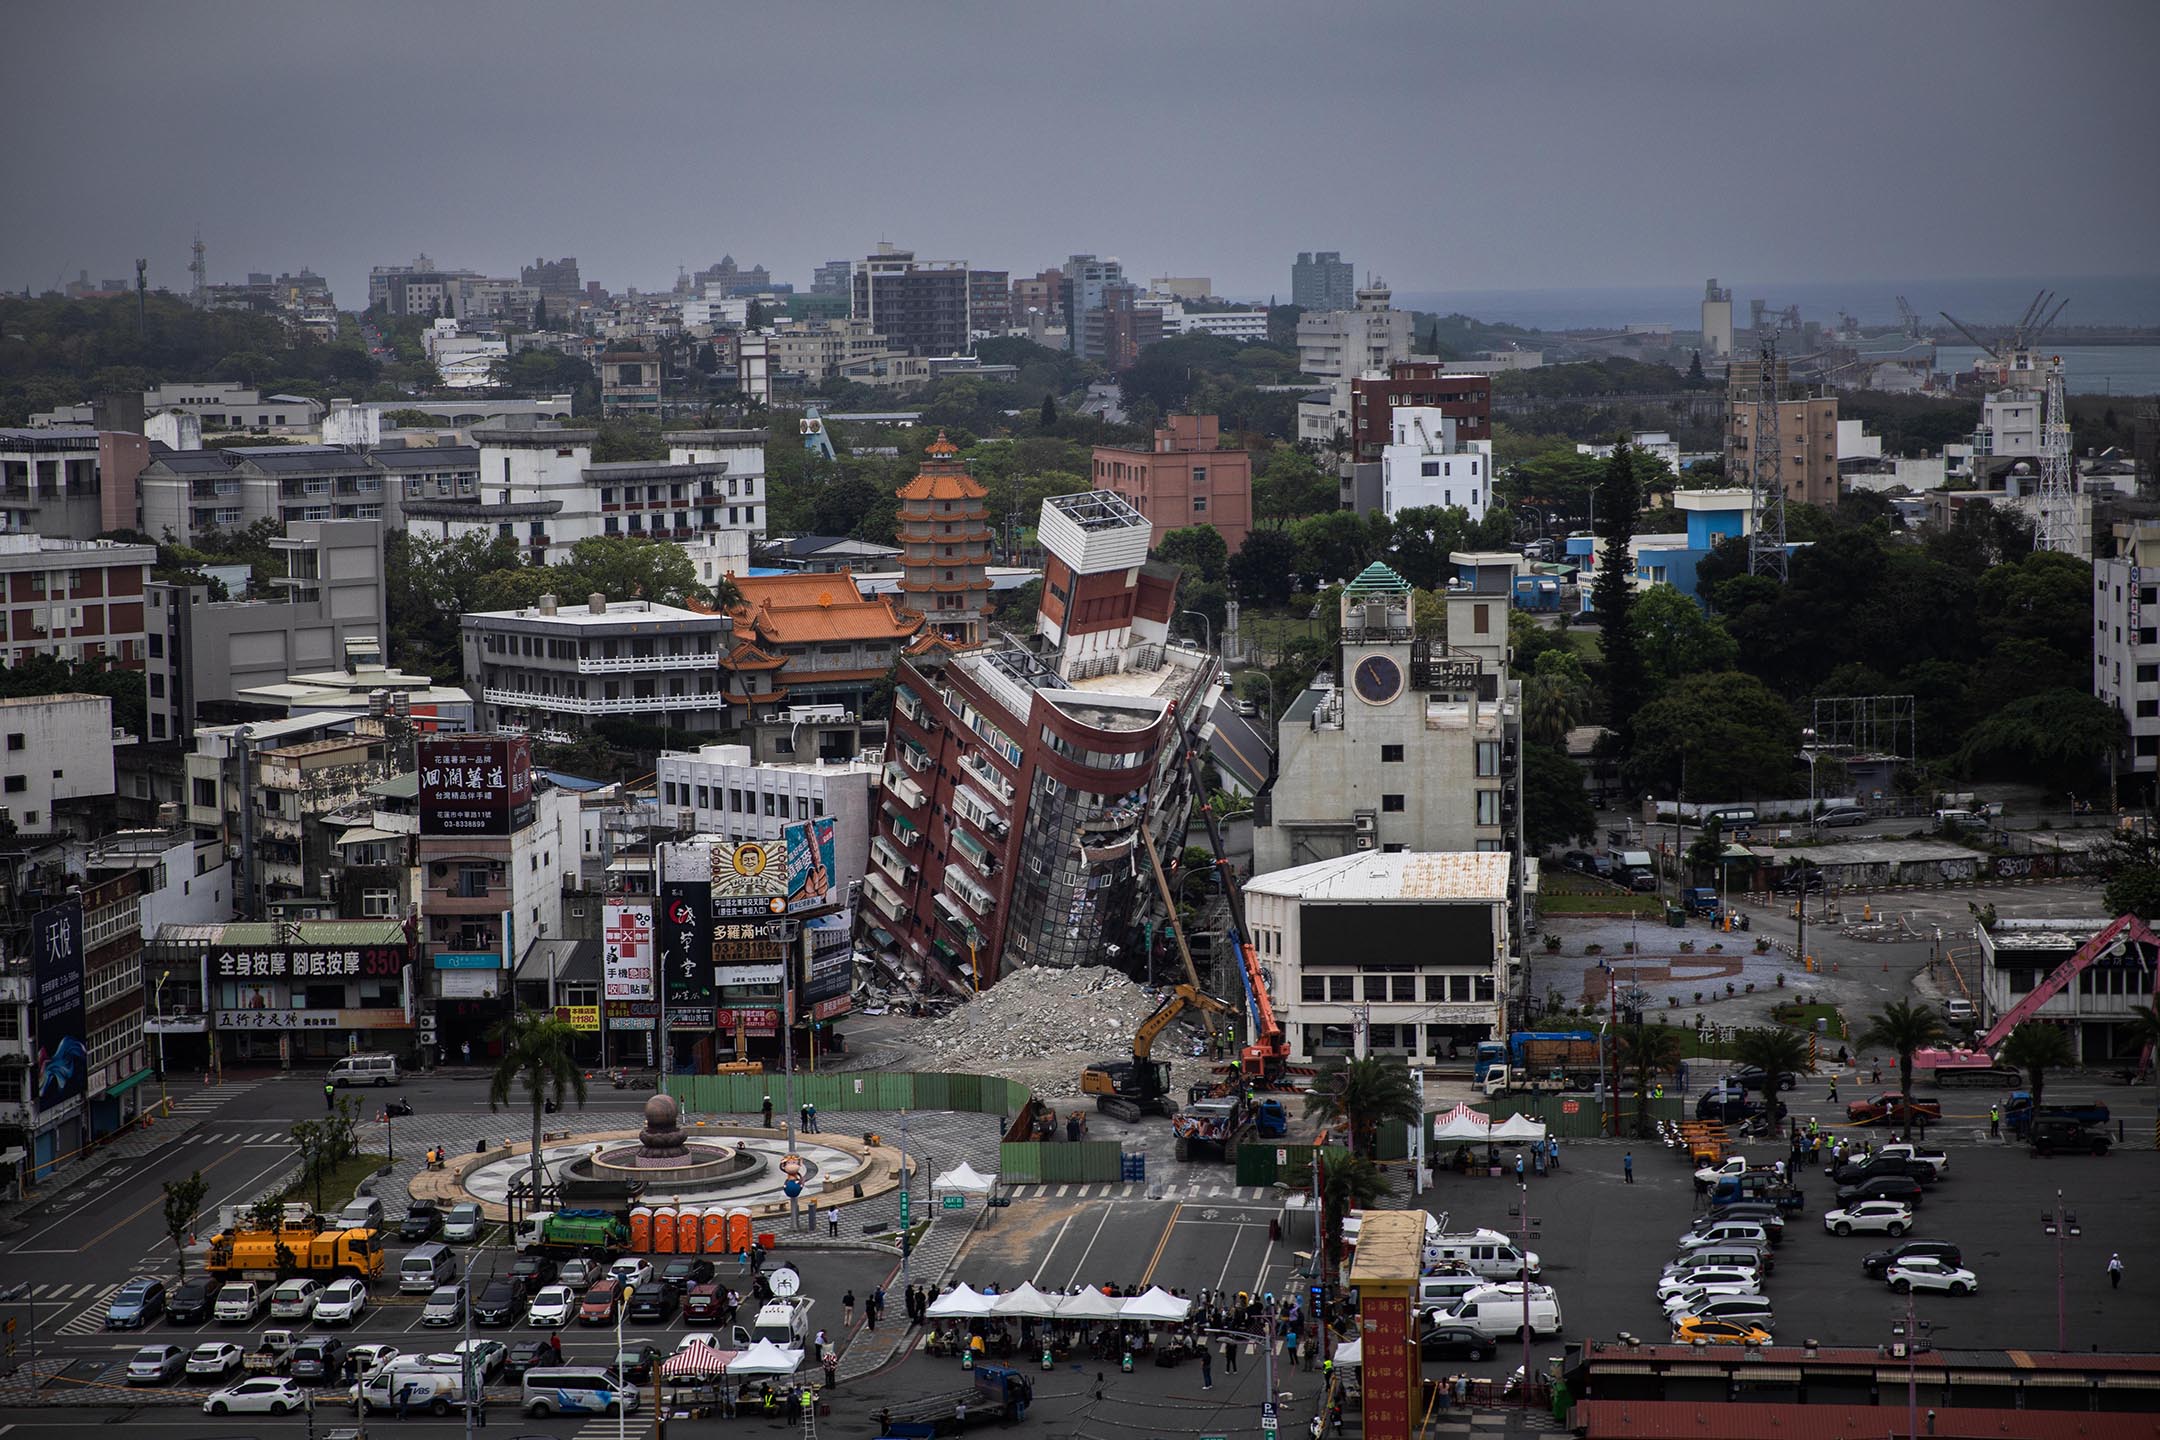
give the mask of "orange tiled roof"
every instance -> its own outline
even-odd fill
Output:
[[[957,461],[958,449],[941,430],[936,440],[926,447],[926,460],[918,474],[896,492],[900,500],[946,500],[983,499],[987,497],[987,490],[964,471]]]
[[[797,644],[876,639],[904,640],[914,635],[921,623],[897,616],[887,596],[864,597],[855,586],[850,570],[829,574],[804,572],[777,576],[731,576],[744,602],[730,611],[740,633],[754,633],[760,643]]]

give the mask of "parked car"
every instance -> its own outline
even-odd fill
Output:
[[[557,1265],[554,1259],[546,1255],[528,1252],[517,1257],[509,1272],[510,1276],[523,1282],[530,1293],[534,1292],[547,1285],[554,1283],[557,1275]]]
[[[632,1322],[664,1325],[672,1322],[679,1304],[677,1293],[665,1285],[656,1284],[635,1290],[625,1317]]]
[[[1826,883],[1822,869],[1812,866],[1797,866],[1787,870],[1774,881],[1774,890],[1783,893],[1814,893],[1823,891]]]
[[[2073,1118],[2043,1115],[2036,1118],[2029,1127],[2028,1138],[2033,1153],[2043,1155],[2062,1152],[2104,1155],[2110,1147],[2110,1137],[2102,1130],[2088,1128]]]
[[[681,1294],[694,1285],[714,1279],[715,1269],[713,1262],[707,1259],[691,1256],[678,1256],[663,1267],[660,1276],[662,1283]]]
[[[1561,864],[1564,869],[1608,879],[1613,871],[1613,864],[1609,857],[1598,855],[1590,851],[1572,850],[1564,853],[1561,858]]]
[[[1496,1353],[1498,1341],[1469,1326],[1444,1321],[1425,1331],[1418,1340],[1422,1359],[1466,1358],[1473,1360],[1491,1359]]]
[[[1659,886],[1658,876],[1652,871],[1642,870],[1634,870],[1629,873],[1627,883],[1631,891],[1644,893],[1656,891]]]
[[[528,1370],[559,1364],[559,1353],[548,1338],[521,1340],[510,1346],[503,1359],[502,1372],[506,1378],[522,1379]]]
[[[609,1273],[625,1285],[641,1288],[650,1285],[654,1273],[650,1262],[640,1257],[631,1256],[617,1259],[609,1266]]]
[[[568,1323],[578,1308],[578,1296],[569,1286],[558,1284],[544,1286],[533,1298],[527,1312],[527,1320],[530,1325],[557,1328]]]
[[[297,1277],[280,1282],[271,1292],[270,1307],[270,1318],[284,1320],[305,1320],[309,1318],[316,1300],[325,1288],[321,1282],[313,1279]]]
[[[191,1377],[222,1378],[241,1368],[244,1353],[239,1345],[229,1342],[206,1342],[196,1346],[186,1360],[185,1373]]]
[[[1674,1344],[1743,1344],[1766,1345],[1772,1342],[1770,1332],[1758,1326],[1713,1318],[1686,1317],[1675,1323],[1672,1338]]]
[[[454,1326],[462,1322],[465,1312],[463,1287],[457,1285],[443,1285],[433,1290],[424,1304],[421,1319],[423,1326],[434,1328]]]
[[[140,1329],[164,1313],[166,1305],[166,1292],[162,1283],[151,1279],[138,1279],[127,1282],[109,1300],[105,1323],[106,1329]]]
[[[291,1377],[298,1382],[321,1384],[334,1382],[342,1372],[346,1350],[342,1341],[333,1337],[312,1337],[301,1344],[294,1353],[290,1368]]]
[[[162,1384],[183,1373],[187,1362],[187,1353],[181,1347],[170,1344],[155,1344],[142,1347],[129,1359],[126,1372],[126,1381],[129,1385],[142,1384]]]
[[[367,1304],[368,1293],[364,1282],[353,1278],[344,1278],[332,1282],[316,1297],[312,1314],[316,1323],[326,1325],[350,1325],[358,1319]]]
[[[661,1356],[657,1346],[647,1341],[630,1341],[618,1353],[615,1369],[626,1379],[639,1384],[649,1383],[653,1369]]]
[[[1784,1237],[1785,1217],[1772,1206],[1751,1202],[1747,1204],[1723,1208],[1698,1217],[1690,1227],[1690,1234],[1707,1235],[1722,1226],[1730,1224],[1747,1224],[1762,1227],[1771,1245],[1781,1244]]]
[[[1758,1293],[1702,1297],[1693,1307],[1675,1313],[1672,1302],[1667,1303],[1667,1314],[1675,1325],[1688,1318],[1702,1320],[1714,1319],[1755,1326],[1767,1331],[1774,1329],[1774,1314],[1769,1301]]]
[[[431,1202],[417,1201],[410,1204],[398,1230],[400,1240],[416,1243],[434,1239],[442,1231],[444,1224],[443,1212]]]
[[[1935,1122],[1941,1121],[1941,1106],[1939,1101],[1921,1100],[1895,1092],[1885,1092],[1867,1099],[1848,1103],[1848,1120],[1855,1124],[1869,1125],[1886,1123],[1909,1124],[1918,1119]]]
[[[1919,1182],[1905,1175],[1876,1175],[1839,1189],[1836,1197],[1839,1208],[1851,1209],[1863,1201],[1880,1200],[1899,1201],[1916,1210],[1922,1202],[1924,1191]]]
[[[431,1363],[440,1360],[445,1368],[463,1371],[470,1354],[473,1373],[485,1382],[495,1377],[503,1369],[508,1351],[504,1343],[490,1338],[475,1338],[459,1342],[449,1351],[428,1357]]]
[[[289,1377],[258,1377],[245,1380],[234,1386],[212,1392],[203,1402],[204,1413],[216,1415],[231,1413],[264,1413],[279,1415],[300,1410],[306,1403],[306,1393]]]
[[[403,1353],[399,1348],[391,1344],[375,1343],[351,1346],[348,1350],[348,1358],[354,1362],[359,1375],[365,1377],[396,1359]]]
[[[1817,827],[1838,828],[1862,825],[1869,819],[1868,811],[1858,806],[1847,805],[1827,806],[1813,819]]]
[[[1685,1315],[1706,1313],[1702,1307],[1712,1300],[1733,1296],[1761,1298],[1761,1293],[1753,1281],[1714,1286],[1694,1286],[1661,1296],[1661,1304],[1670,1323]]]
[[[1947,1151],[1935,1147],[1922,1145],[1911,1142],[1899,1142],[1877,1147],[1877,1156],[1896,1158],[1924,1163],[1932,1169],[1939,1180],[1946,1173],[1950,1164],[1950,1157]]]
[[[527,1301],[524,1283],[512,1275],[489,1281],[473,1304],[472,1315],[474,1324],[491,1327],[512,1325],[523,1315]]]
[[[581,1293],[606,1273],[604,1263],[595,1259],[579,1256],[563,1261],[556,1277],[557,1282],[568,1286]]]
[[[1914,1256],[1889,1265],[1884,1276],[1890,1288],[1901,1293],[1910,1290],[1929,1290],[1946,1292],[1953,1295],[1963,1295],[1975,1292],[1979,1286],[1976,1273],[1934,1257]]]
[[[1912,1225],[1912,1212],[1909,1206],[1900,1201],[1881,1199],[1864,1201],[1845,1209],[1826,1210],[1823,1218],[1824,1228],[1832,1234],[1847,1236],[1857,1232],[1879,1232],[1895,1237],[1901,1235]]]
[[[1699,1267],[1659,1281],[1657,1297],[1662,1305],[1673,1296],[1692,1290],[1735,1292],[1760,1292],[1760,1272],[1734,1267]]]
[[[184,1280],[172,1290],[166,1301],[165,1316],[168,1323],[194,1325],[209,1321],[219,1282],[211,1277],[198,1275]]]
[[[579,1323],[583,1325],[608,1325],[614,1322],[616,1311],[621,1301],[622,1281],[611,1274],[595,1282],[582,1296],[578,1313]]]
[[[486,1222],[478,1204],[465,1203],[454,1206],[445,1217],[441,1233],[441,1239],[453,1242],[469,1242],[477,1239]]]
[[[1924,1185],[1932,1184],[1936,1177],[1932,1166],[1921,1160],[1879,1155],[1838,1167],[1832,1175],[1834,1183],[1840,1186],[1852,1185],[1876,1175],[1905,1175]]]
[[[732,1319],[726,1303],[726,1287],[719,1282],[709,1280],[691,1287],[683,1299],[682,1313],[686,1323],[707,1323]]]
[[[1863,1271],[1871,1278],[1881,1279],[1891,1266],[1909,1259],[1937,1259],[1954,1268],[1962,1264],[1961,1248],[1953,1242],[1937,1240],[1906,1240],[1902,1244],[1870,1252],[1862,1258]]]

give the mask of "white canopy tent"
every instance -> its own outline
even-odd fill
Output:
[[[1057,1318],[1073,1320],[1110,1320],[1120,1318],[1122,1311],[1122,1301],[1106,1295],[1098,1288],[1090,1286],[1076,1294],[1059,1299],[1056,1313]]]
[[[782,1348],[771,1341],[760,1339],[748,1350],[742,1352],[727,1364],[727,1373],[732,1375],[747,1374],[782,1375],[793,1374],[800,1366],[805,1352],[799,1349]]]
[[[1434,1140],[1439,1141],[1482,1141],[1493,1138],[1493,1122],[1489,1116],[1473,1109],[1465,1103],[1434,1117]]]
[[[1514,1113],[1505,1121],[1493,1126],[1489,1138],[1496,1142],[1519,1141],[1542,1141],[1547,1135],[1547,1126],[1542,1122],[1532,1120],[1519,1113]]]
[[[1057,1300],[1034,1287],[1031,1282],[1023,1281],[1017,1288],[994,1297],[991,1314],[1001,1317],[1051,1318],[1059,1313]]]
[[[964,1283],[931,1301],[925,1312],[930,1319],[982,1318],[993,1314],[994,1298],[982,1294]]]
[[[1334,1365],[1338,1371],[1349,1367],[1360,1366],[1362,1362],[1362,1339],[1354,1339],[1337,1345],[1332,1356]]]
[[[985,1176],[963,1161],[960,1165],[938,1175],[932,1181],[932,1190],[947,1190],[971,1193],[986,1193],[994,1189],[997,1182],[994,1177]]]
[[[1158,1287],[1152,1287],[1140,1296],[1125,1300],[1120,1311],[1121,1319],[1154,1322],[1180,1322],[1186,1319],[1191,1309],[1191,1302],[1172,1295]]]

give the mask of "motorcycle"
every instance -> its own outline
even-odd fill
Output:
[[[655,1082],[651,1076],[641,1073],[636,1073],[617,1068],[612,1071],[610,1076],[613,1088],[638,1090],[654,1088]]]
[[[386,1116],[392,1118],[408,1118],[414,1114],[414,1109],[410,1102],[399,1100],[391,1100],[386,1102],[383,1108]]]

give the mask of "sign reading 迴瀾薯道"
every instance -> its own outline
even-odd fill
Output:
[[[498,735],[433,735],[416,740],[420,834],[425,837],[486,835],[507,837],[531,823],[534,812],[530,740],[525,737]]]

